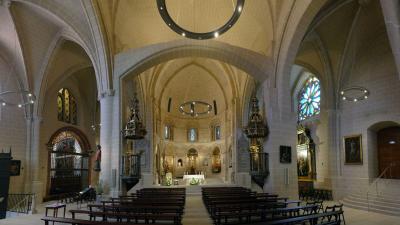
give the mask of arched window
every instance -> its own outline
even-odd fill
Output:
[[[309,77],[306,82],[302,88],[299,93],[298,100],[298,116],[300,121],[308,118],[311,117],[320,113],[321,90],[320,85],[320,81],[315,77]]]
[[[164,128],[164,139],[169,140],[171,140],[172,142],[173,138],[173,127],[170,125],[165,125]]]
[[[77,105],[74,97],[67,88],[63,88],[59,90],[57,97],[57,104],[58,120],[64,122],[73,124],[77,124]]]
[[[192,128],[188,129],[188,141],[191,142],[196,142],[198,139],[197,129],[195,128]]]

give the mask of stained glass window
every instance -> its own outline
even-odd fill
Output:
[[[221,127],[219,126],[215,126],[215,140],[220,140],[221,138]]]
[[[58,120],[61,121],[68,123],[77,124],[77,105],[75,99],[68,89],[64,88],[60,89],[57,95],[57,106]]]
[[[190,128],[188,131],[188,140],[191,142],[195,142],[197,139],[197,130],[194,128]]]
[[[320,113],[321,90],[320,85],[320,81],[315,77],[310,77],[306,82],[302,88],[299,94],[298,112],[299,120],[303,120],[307,118],[311,117]]]
[[[172,140],[172,129],[170,125],[165,125],[164,130],[164,138],[167,140]]]

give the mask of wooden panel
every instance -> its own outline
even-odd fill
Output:
[[[390,179],[400,179],[400,127],[391,127],[383,129],[378,132],[378,152],[379,170],[379,174],[382,174],[386,168],[387,168],[393,163],[395,164],[386,171],[383,177]]]

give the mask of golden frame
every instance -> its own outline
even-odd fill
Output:
[[[363,153],[362,138],[362,134],[358,134],[356,135],[344,136],[343,139],[344,162],[345,165],[363,165]],[[353,147],[349,146],[354,143]]]

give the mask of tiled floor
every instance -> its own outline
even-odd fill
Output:
[[[400,217],[391,216],[370,212],[353,209],[344,207],[346,223],[348,225],[400,225]],[[183,218],[183,225],[211,225],[212,223],[204,206],[201,199],[201,196],[187,196],[186,204],[185,209],[185,214]],[[45,224],[39,219],[44,215],[43,207],[39,207],[38,214],[24,216],[20,216],[16,218],[12,218],[3,220],[0,220],[0,225],[41,225]],[[68,206],[68,209],[75,209],[77,206],[74,204]],[[71,216],[68,214],[69,218]]]

